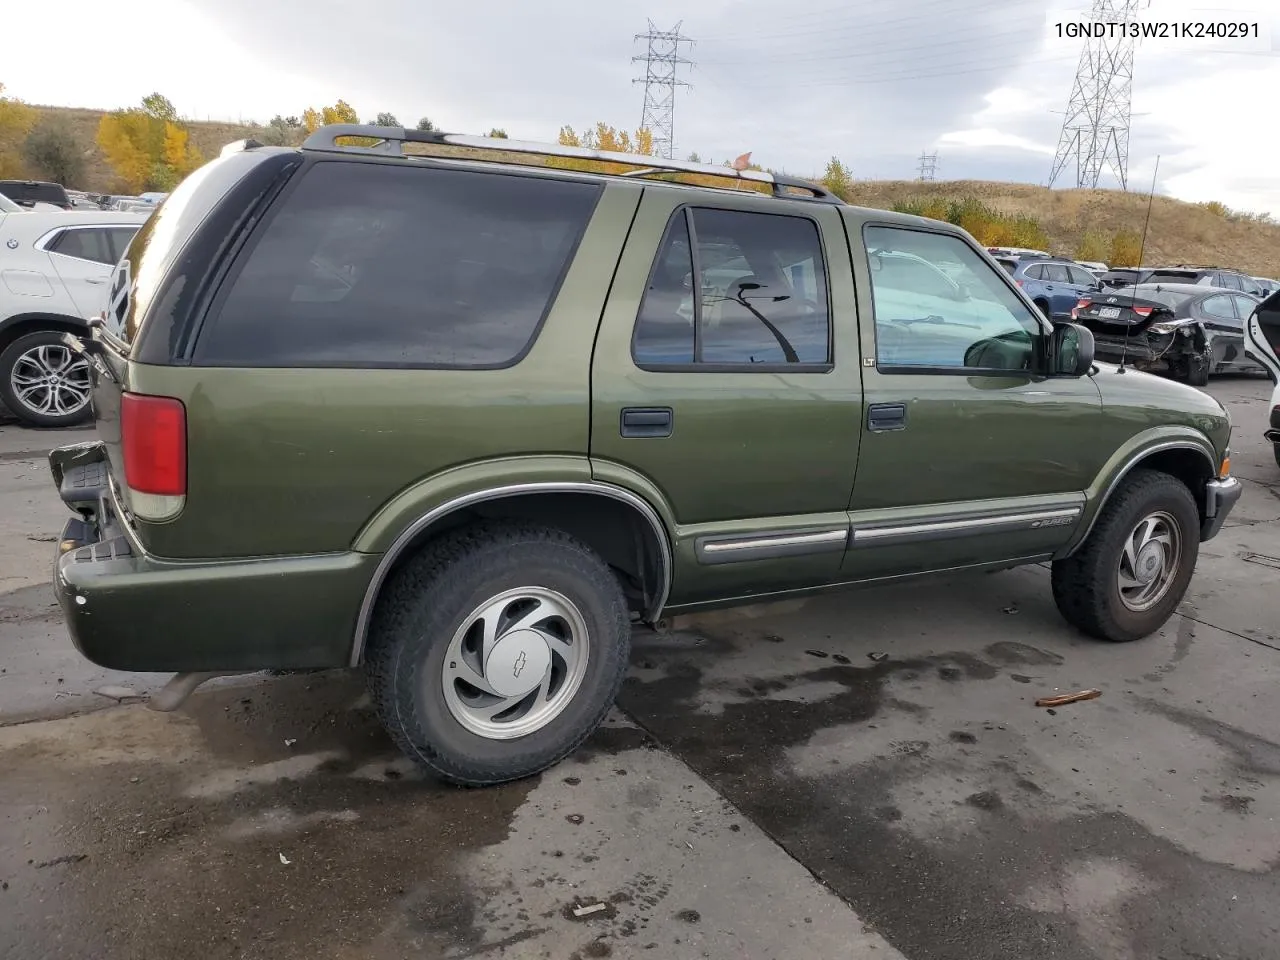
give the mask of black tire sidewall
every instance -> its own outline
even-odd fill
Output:
[[[613,702],[625,668],[629,644],[629,624],[622,592],[609,569],[586,548],[559,539],[480,544],[459,564],[445,568],[418,599],[410,633],[402,637],[394,664],[397,722],[421,760],[448,773],[466,767],[481,779],[509,779],[540,770],[576,747],[598,724]],[[448,645],[465,617],[490,599],[512,588],[538,586],[564,594],[577,608],[588,627],[588,667],[573,700],[544,727],[512,740],[493,740],[471,732],[460,724],[445,703],[440,680]]]
[[[1151,489],[1147,495],[1127,502],[1118,514],[1109,530],[1102,568],[1097,573],[1107,578],[1104,585],[1108,617],[1121,633],[1137,638],[1155,632],[1174,614],[1184,595],[1194,574],[1198,556],[1200,519],[1198,510],[1190,493],[1179,481],[1169,478],[1169,482]],[[1156,511],[1167,512],[1177,522],[1181,539],[1180,565],[1174,580],[1160,602],[1149,610],[1139,613],[1128,609],[1120,599],[1118,580],[1120,555],[1125,541],[1142,518]]]
[[[0,352],[0,398],[8,410],[23,423],[35,427],[57,428],[75,425],[89,420],[93,413],[93,396],[80,411],[73,415],[53,416],[32,412],[18,399],[13,390],[12,373],[19,356],[35,346],[46,345],[62,345],[63,330],[42,329],[19,336]]]

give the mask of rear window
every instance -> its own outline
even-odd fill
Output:
[[[69,204],[69,198],[64,188],[59,184],[43,182],[0,181],[0,193],[21,204],[41,202],[65,206]]]
[[[1200,275],[1196,272],[1192,271],[1164,270],[1155,270],[1145,278],[1145,283],[1195,283]]]
[[[361,162],[321,161],[309,169],[249,249],[240,271],[206,323],[194,355],[199,364],[254,367],[502,367],[517,361],[530,345],[557,291],[602,190],[599,185],[504,174]]]

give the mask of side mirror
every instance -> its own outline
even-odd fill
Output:
[[[1087,327],[1073,323],[1059,323],[1054,326],[1049,342],[1048,363],[1050,376],[1077,378],[1088,374],[1093,365],[1095,353],[1095,343],[1093,334]]]

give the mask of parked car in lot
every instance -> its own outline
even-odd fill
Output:
[[[1251,357],[1265,369],[1273,385],[1273,389],[1269,403],[1268,428],[1263,435],[1272,445],[1276,464],[1280,467],[1280,290],[1270,295],[1256,307],[1246,324],[1246,349]]]
[[[63,333],[87,334],[87,316],[101,312],[107,305],[107,292],[112,269],[146,216],[136,214],[77,211],[0,213],[0,400],[21,421],[31,426],[58,427],[77,423],[89,417],[90,387],[89,364],[63,344]]]
[[[1018,284],[1046,316],[1055,320],[1067,320],[1082,296],[1099,289],[1099,281],[1087,270],[1071,261],[1046,258],[1019,258],[1012,274]]]
[[[0,192],[20,206],[30,209],[44,209],[55,208],[69,211],[74,207],[66,190],[62,185],[50,182],[19,180],[0,180]]]
[[[1210,373],[1237,372],[1263,372],[1262,367],[1245,354],[1244,325],[1259,299],[1235,291],[1192,284],[1167,284],[1147,282],[1117,290],[1110,290],[1083,297],[1073,311],[1073,317],[1094,333],[1097,357],[1117,362],[1123,357],[1126,363],[1138,369],[1163,371],[1197,387],[1207,384]]]
[[[1104,289],[1131,286],[1142,281],[1150,271],[1150,268],[1142,267],[1134,268],[1113,268],[1103,273],[1098,280]]]
[[[170,709],[210,673],[364,665],[376,709],[397,744],[419,764],[456,783],[490,784],[538,772],[573,750],[600,723],[624,677],[631,629],[681,614],[941,571],[998,569],[1048,560],[1057,608],[1084,634],[1128,642],[1160,629],[1183,598],[1202,542],[1216,536],[1241,491],[1229,472],[1230,417],[1207,393],[1096,362],[1088,329],[1049,321],[965,231],[942,222],[848,206],[819,186],[762,172],[650,158],[627,178],[528,164],[403,156],[404,143],[637,164],[636,156],[393,128],[341,125],[319,129],[298,149],[239,143],[183,182],[139,232],[113,275],[110,309],[85,342],[67,338],[91,363],[98,439],[51,452],[52,479],[73,512],[56,548],[55,587],[77,648],[97,664],[125,670],[178,671],[155,704]],[[682,171],[764,186],[770,193],[653,180]],[[351,135],[383,140],[376,149],[337,145]]]
[[[1090,261],[1084,261],[1076,260],[1075,263],[1079,266],[1083,267],[1096,277],[1107,272],[1109,268],[1106,263]]]
[[[1189,283],[1242,292],[1255,297],[1261,297],[1263,292],[1260,286],[1252,277],[1239,272],[1216,267],[1200,267],[1180,264],[1172,267],[1160,267],[1154,268],[1144,275],[1140,282],[1170,284]]]
[[[1266,297],[1280,290],[1280,282],[1272,279],[1259,277],[1252,277],[1251,279],[1256,283],[1261,291],[1261,296]]]

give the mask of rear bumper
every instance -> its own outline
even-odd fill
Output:
[[[357,553],[219,561],[173,561],[146,555],[121,518],[110,489],[90,501],[90,484],[81,483],[84,473],[101,472],[88,450],[78,450],[71,468],[51,454],[51,466],[65,498],[81,516],[67,520],[54,559],[54,588],[75,647],[92,662],[110,669],[150,672],[233,671],[345,667],[349,662],[357,612],[379,557]],[[74,502],[67,498],[68,486],[82,491]]]
[[[1218,534],[1232,510],[1242,495],[1242,485],[1238,479],[1230,477],[1226,479],[1208,481],[1206,485],[1205,494],[1205,510],[1201,530],[1201,542],[1209,540]]]

